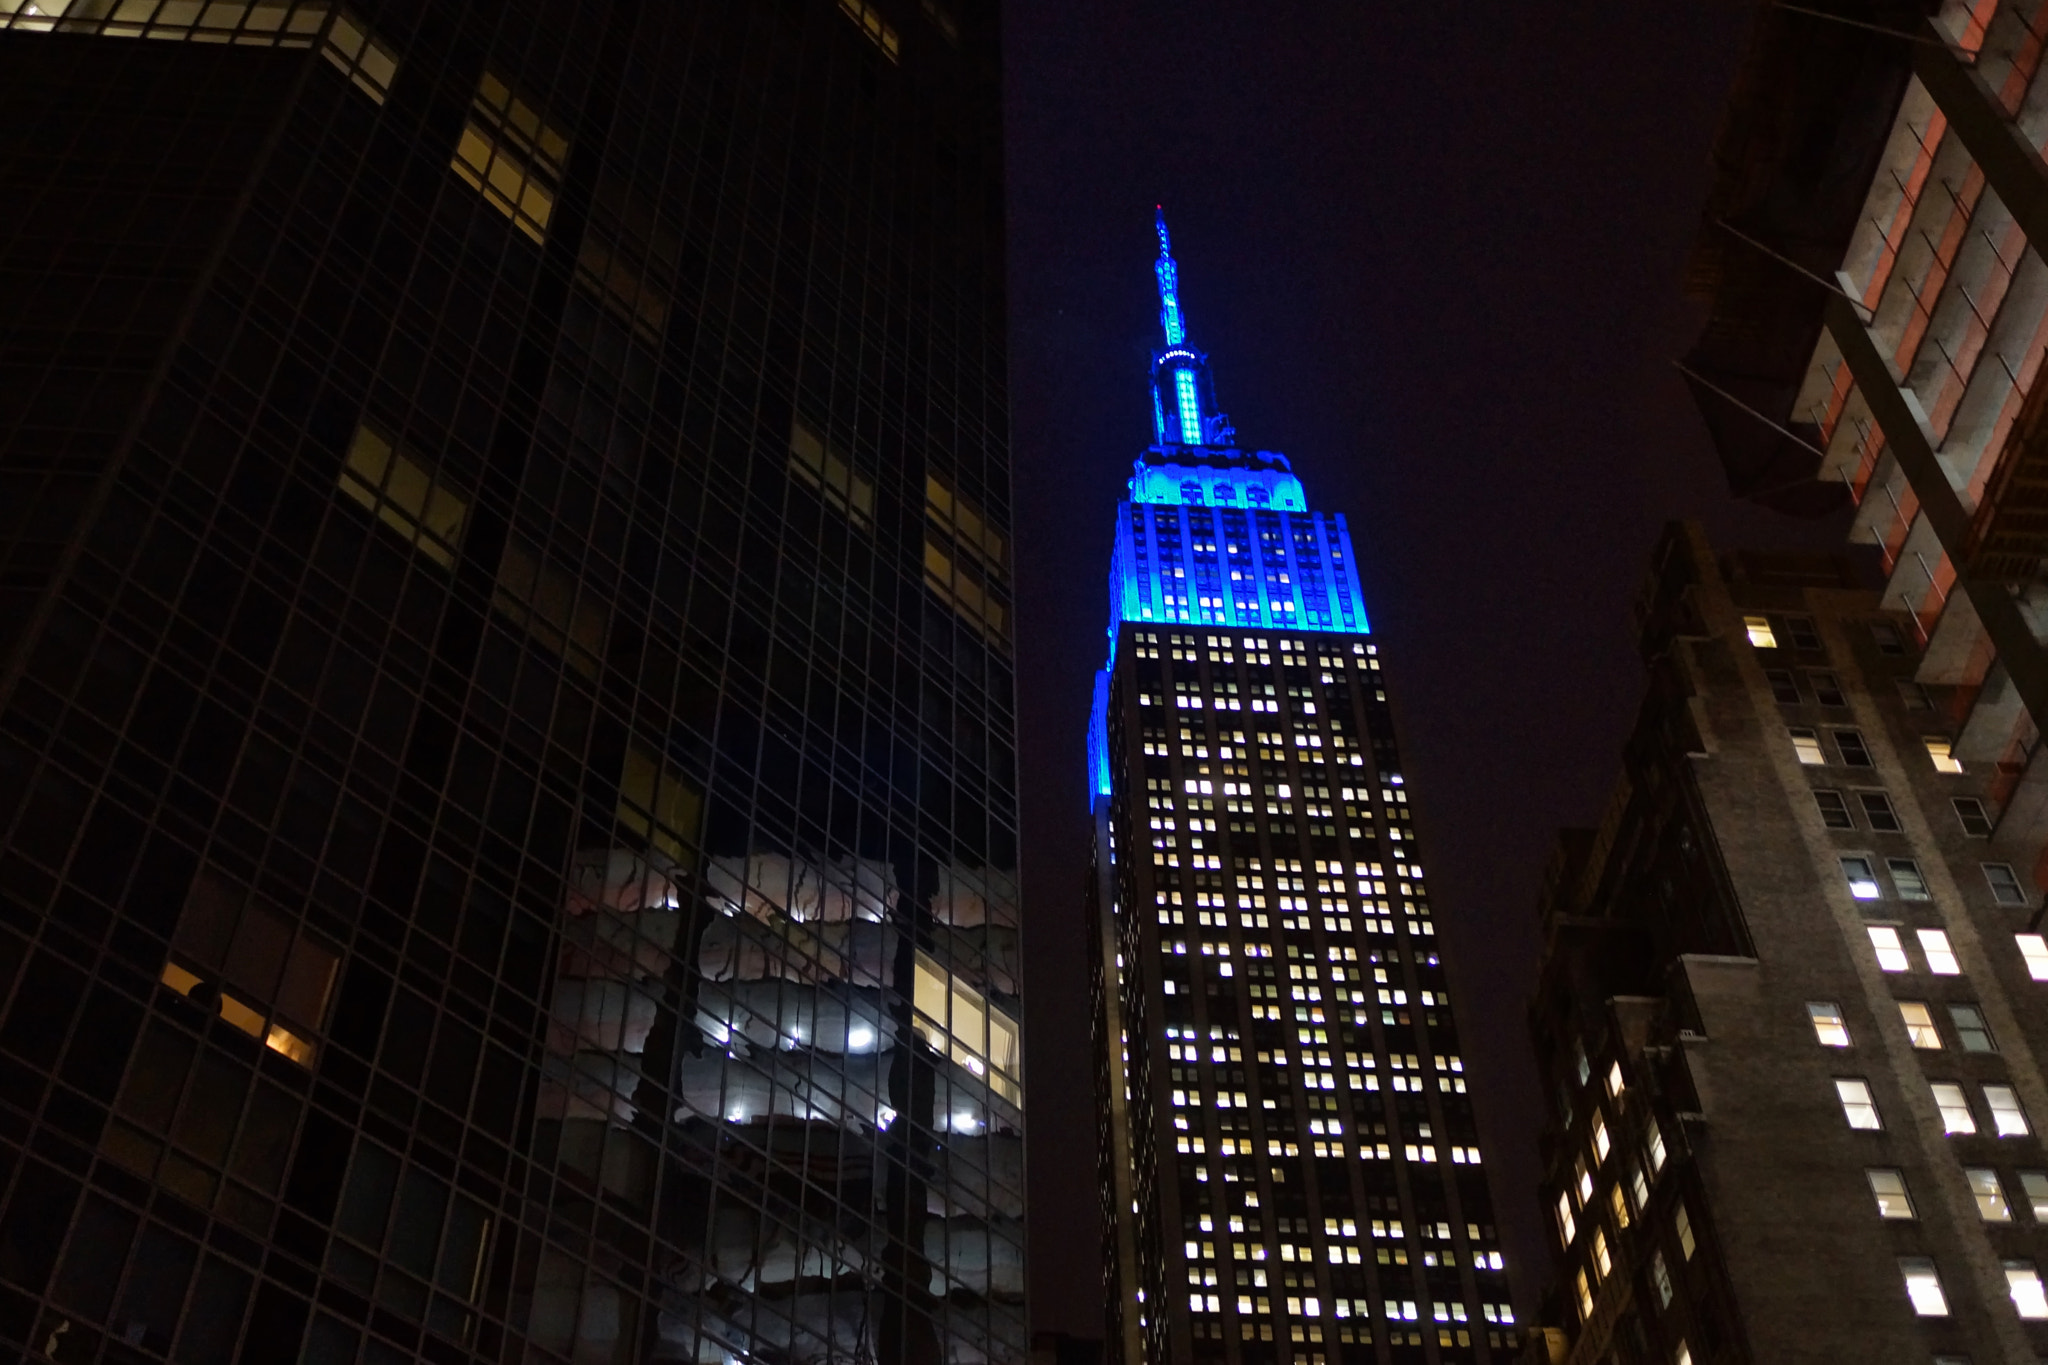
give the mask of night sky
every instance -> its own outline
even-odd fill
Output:
[[[1628,634],[1629,607],[1662,522],[1698,516],[1722,545],[1839,546],[1843,524],[1795,522],[1733,501],[1671,362],[1699,327],[1679,285],[1707,181],[1707,157],[1751,13],[1733,0],[1657,5],[1081,3],[1077,0],[1010,0],[1006,5],[1011,341],[1027,967],[1032,1296],[1036,1328],[1101,1335],[1081,896],[1089,836],[1082,756],[1091,674],[1103,655],[1111,513],[1151,425],[1145,377],[1156,330],[1151,209],[1166,205],[1193,343],[1210,353],[1219,397],[1247,446],[1288,453],[1316,508],[1347,513],[1382,653],[1450,964],[1482,1132],[1525,1314],[1547,1266],[1532,1192],[1540,1103],[1523,1016],[1534,967],[1537,880],[1559,825],[1598,823],[1643,682]]]

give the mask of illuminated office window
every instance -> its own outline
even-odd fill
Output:
[[[1999,1137],[2023,1137],[2030,1133],[2030,1125],[2016,1092],[2012,1087],[2001,1084],[1985,1084],[1983,1089],[1987,1105],[1993,1118],[1994,1129]]]
[[[1982,1221],[1998,1223],[2009,1222],[2012,1216],[1995,1170],[1988,1168],[1966,1168],[1965,1175]]]
[[[1960,773],[1964,771],[1963,764],[1952,755],[1952,742],[1946,738],[1934,737],[1924,737],[1923,742],[1933,767],[1938,771],[1946,773]]]
[[[1846,1121],[1852,1129],[1877,1130],[1883,1127],[1871,1090],[1864,1080],[1853,1078],[1837,1078],[1834,1082]]]
[[[1827,1001],[1807,1002],[1807,1009],[1818,1042],[1826,1047],[1845,1048],[1851,1046],[1851,1040],[1839,1003]]]
[[[2019,1317],[2028,1320],[2048,1319],[2048,1293],[2044,1293],[2043,1282],[2033,1261],[2008,1259],[2002,1263],[2012,1301]]]
[[[839,0],[839,9],[859,27],[862,32],[892,63],[900,59],[900,38],[895,29],[885,21],[878,9],[866,0]]]
[[[1941,1283],[1933,1261],[1927,1258],[1915,1257],[1900,1257],[1898,1261],[1908,1298],[1916,1315],[1926,1317],[1946,1317],[1949,1311]]]
[[[1910,964],[1897,929],[1889,926],[1869,926],[1867,931],[1881,970],[1890,973],[1908,971]]]
[[[981,992],[949,972],[933,958],[919,951],[915,956],[913,1002],[921,1018],[914,1021],[918,1033],[933,1048],[976,1075],[986,1079],[991,1090],[1013,1102],[1021,1102],[1019,1029],[1007,1013],[989,1003]]]
[[[1899,1001],[1898,1006],[1911,1043],[1916,1049],[1937,1050],[1942,1047],[1942,1042],[1927,1003],[1916,1001]]]
[[[2048,942],[2040,933],[2015,933],[2015,940],[2031,978],[2037,981],[2048,981]]]
[[[485,70],[450,167],[536,243],[543,242],[565,171],[569,144],[566,135],[547,123],[533,106],[517,96],[495,73]]]
[[[1827,761],[1817,733],[1812,729],[1792,728],[1789,733],[1797,757],[1800,763],[1807,765],[1824,765]]]
[[[874,489],[871,482],[854,471],[841,451],[801,418],[795,418],[792,425],[789,468],[802,481],[818,492],[828,504],[837,507],[862,529],[871,527],[874,509]]]
[[[1945,930],[1936,929],[1921,929],[1916,931],[1916,937],[1927,960],[1930,972],[1937,975],[1958,975],[1961,970]]]
[[[1745,616],[1744,623],[1749,642],[1756,648],[1777,648],[1777,641],[1769,620],[1762,616]]]
[[[453,567],[469,502],[465,496],[375,428],[365,424],[356,431],[339,478],[340,490],[442,567]]]
[[[1973,1135],[1977,1130],[1977,1124],[1962,1087],[1953,1083],[1932,1082],[1930,1088],[1943,1122],[1945,1135]]]
[[[171,955],[160,975],[163,985],[198,1000],[210,996],[219,1017],[301,1066],[312,1066],[315,1047],[312,1036],[323,1027],[339,957],[336,952],[260,904],[252,893],[210,870],[202,870],[192,885],[173,940]]]
[[[1865,1173],[1881,1218],[1895,1220],[1913,1220],[1916,1215],[1902,1172],[1891,1168],[1869,1168]]]
[[[379,105],[385,102],[398,64],[396,52],[376,37],[365,23],[345,9],[337,7],[322,48],[322,56],[350,78],[352,84]]]

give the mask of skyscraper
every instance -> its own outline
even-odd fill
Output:
[[[458,4],[320,0],[0,0],[0,158],[9,206],[0,267],[0,1341],[7,1353],[66,1361],[1023,1361],[1021,1124],[998,64],[994,6],[965,0]]]
[[[1242,450],[1216,402],[1206,357],[1191,345],[1163,214],[1156,267],[1164,342],[1152,364],[1153,443],[1135,462],[1129,498],[1119,505],[1110,586],[1110,658],[1097,680],[1088,762],[1096,831],[1089,907],[1109,1350],[1119,1360],[1494,1362],[1512,1357],[1516,1333],[1422,859],[1344,518],[1312,510],[1284,455]]]
[[[1544,1302],[1550,1361],[1674,1365],[1844,1358],[1893,1365],[1961,1365],[2048,1358],[2048,1168],[2038,1130],[2048,1106],[2039,1059],[2048,1042],[2048,952],[2024,864],[2045,833],[2038,799],[1991,820],[2010,775],[1954,757],[1951,697],[1914,679],[1924,660],[1909,617],[1862,583],[1846,557],[1715,552],[1696,525],[1667,531],[1635,614],[1650,684],[1600,828],[1564,832],[1540,898],[1546,946],[1531,1023],[1553,1109],[1545,1132],[1543,1193],[1558,1271]]]

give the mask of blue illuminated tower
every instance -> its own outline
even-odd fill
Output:
[[[1163,212],[1157,222],[1161,345],[1152,358],[1153,443],[1139,457],[1118,514],[1110,577],[1109,659],[1097,677],[1088,744],[1096,838],[1089,894],[1108,1340],[1113,1360],[1480,1362],[1510,1360],[1519,1346],[1460,1051],[1380,668],[1344,517],[1311,509],[1286,456],[1241,449],[1217,402],[1206,356],[1192,345]]]

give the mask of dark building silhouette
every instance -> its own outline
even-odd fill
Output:
[[[996,13],[968,0],[428,5],[319,0],[0,0],[0,1243],[0,1352],[53,1361],[1024,1361],[1013,702]]]
[[[1111,660],[1098,678],[1089,767],[1096,836],[1089,906],[1109,1358],[1115,1361],[1472,1362],[1510,1360],[1519,1341],[1465,1078],[1462,1052],[1380,668],[1344,517],[1312,510],[1284,455],[1240,450],[1214,399],[1205,357],[1189,345],[1163,218],[1157,266],[1165,343],[1152,367],[1156,443],[1135,462],[1128,500],[1119,505],[1111,583]]]

